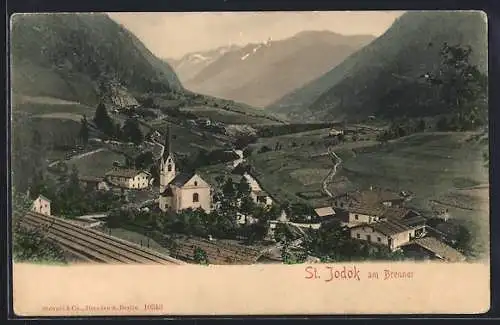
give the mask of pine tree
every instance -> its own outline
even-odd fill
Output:
[[[105,105],[101,102],[96,109],[94,118],[94,122],[99,129],[107,135],[109,136],[113,136],[114,135],[115,127],[112,120],[107,111]]]
[[[88,144],[89,136],[89,131],[88,122],[85,115],[84,115],[81,121],[81,126],[79,136],[85,146]]]
[[[123,127],[122,131],[124,140],[129,142],[133,142],[135,144],[140,144],[144,139],[144,137],[140,128],[139,123],[136,119],[130,118],[128,119],[127,119]]]

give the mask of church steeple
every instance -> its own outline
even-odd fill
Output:
[[[176,176],[176,172],[175,163],[171,148],[172,141],[171,140],[171,132],[169,124],[167,127],[164,146],[163,154],[161,158],[160,167],[160,191],[162,192],[166,189],[168,185]]]
[[[169,158],[167,157],[171,156],[171,134],[170,125],[167,125],[167,127],[165,139],[163,157],[164,159]]]

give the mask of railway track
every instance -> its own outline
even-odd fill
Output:
[[[166,256],[154,251],[103,233],[92,229],[84,228],[78,225],[73,224],[63,219],[51,216],[47,216],[32,212],[30,212],[23,218],[22,223],[28,227],[41,229],[46,234],[48,238],[83,259],[82,260],[113,264],[183,264],[185,263],[168,256]]]

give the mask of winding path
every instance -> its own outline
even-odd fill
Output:
[[[72,157],[68,160],[66,161],[72,161],[77,160],[90,155],[106,150],[106,148],[101,148],[88,152],[86,152],[82,154],[77,155]],[[58,160],[51,162],[48,166],[48,167],[52,167],[58,164],[62,160]]]
[[[330,172],[324,180],[322,184],[323,191],[331,198],[333,198],[333,194],[328,190],[328,185],[331,181],[334,176],[335,176],[339,166],[342,162],[341,158],[333,151],[331,147],[329,147],[328,150],[328,154],[332,159],[332,161],[336,161],[334,166]]]

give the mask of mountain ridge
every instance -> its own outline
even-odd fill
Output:
[[[381,105],[391,104],[387,94],[399,87],[404,87],[401,83],[404,78],[414,78],[436,67],[439,59],[439,48],[442,43],[469,45],[474,49],[473,62],[479,64],[484,71],[486,63],[486,26],[481,14],[474,12],[408,12],[398,18],[386,32],[368,45],[351,55],[339,65],[306,85],[291,92],[267,107],[271,111],[278,114],[286,114],[289,118],[297,120],[337,120],[348,116],[362,118],[385,111]],[[434,49],[425,48],[429,44],[435,44]],[[394,76],[403,76],[399,79]]]
[[[16,14],[12,19],[11,58],[13,91],[32,96],[46,96],[69,100],[73,100],[94,106],[100,99],[101,85],[109,81],[117,82],[131,94],[152,91],[183,91],[182,85],[171,67],[151,53],[135,35],[114,21],[105,14],[97,13],[66,13],[62,14]]]
[[[371,42],[375,38],[370,35],[362,35],[346,36],[328,31],[309,31],[305,33],[299,33],[287,39],[275,41],[271,40],[258,43],[251,43],[226,53],[200,71],[193,77],[183,82],[185,88],[201,93],[241,102],[258,107],[263,107],[287,92],[320,75],[342,61],[346,57],[357,49]],[[289,62],[288,67],[282,62]],[[276,77],[280,82],[274,81]],[[282,77],[289,74],[288,78]],[[286,78],[286,83],[281,82]],[[325,53],[333,53],[326,56]]]

